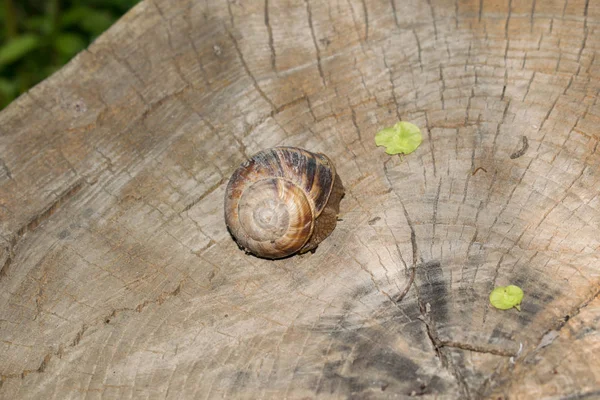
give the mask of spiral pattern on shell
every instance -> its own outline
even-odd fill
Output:
[[[277,147],[257,153],[235,171],[228,184],[225,197],[225,218],[228,227],[240,247],[261,257],[270,258],[281,258],[295,253],[302,249],[312,235],[315,221],[327,203],[336,175],[334,165],[325,155],[291,147]]]

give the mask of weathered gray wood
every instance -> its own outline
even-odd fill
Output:
[[[0,114],[0,398],[392,398],[418,395],[428,398],[528,398],[595,395],[600,390],[598,353],[600,216],[599,94],[600,88],[600,3],[596,1],[400,1],[143,1],[62,70],[21,97]],[[273,145],[292,145],[323,152],[333,159],[346,188],[338,228],[314,253],[273,262],[241,253],[226,231],[221,201],[229,174],[250,154]],[[424,142],[415,154],[391,158],[373,144],[376,131],[402,118],[423,127]],[[492,310],[486,297],[495,285],[519,284],[526,293],[521,312]]]

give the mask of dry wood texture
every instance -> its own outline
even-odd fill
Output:
[[[600,128],[600,0],[456,0],[231,1],[145,0],[67,66],[0,113],[0,397],[8,399],[129,398],[399,398],[416,395],[426,398],[593,398],[600,395],[600,251]],[[229,175],[249,154],[274,145],[292,145],[323,152],[333,159],[346,188],[338,227],[315,253],[271,262],[243,254],[227,233],[223,217],[224,188]],[[410,157],[390,157],[373,144],[376,131],[402,118],[423,127],[424,143]],[[521,310],[499,311],[488,306],[488,294],[495,285],[519,284],[526,294]]]

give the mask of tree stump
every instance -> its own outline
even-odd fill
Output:
[[[600,79],[600,1],[352,0],[242,1],[144,0],[64,68],[20,98],[0,114],[0,399],[186,398],[442,398],[592,398],[600,395],[600,202],[599,105]],[[298,146],[330,156],[346,188],[337,229],[312,253],[272,262],[243,254],[226,230],[222,211],[225,185],[232,171],[254,152],[277,145]],[[374,145],[375,132],[400,120],[416,123],[425,134],[421,147],[407,157],[390,156]],[[492,287],[516,284],[526,292],[521,310],[495,310],[487,300]]]

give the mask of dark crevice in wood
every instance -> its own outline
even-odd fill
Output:
[[[508,7],[508,11],[505,26],[505,30],[504,28],[505,34],[505,39],[507,42],[508,43],[508,33],[509,25],[512,13],[512,0],[509,0]],[[504,56],[505,62],[505,66],[506,64],[506,51],[505,52],[505,58]],[[507,44],[507,48],[505,49],[508,49],[508,45]]]
[[[441,192],[442,178],[440,177],[436,193],[433,204],[432,221],[432,236],[430,244],[430,253],[433,254],[433,246],[435,238],[436,232],[437,217],[439,201],[440,193]]]
[[[418,285],[416,285],[415,290],[420,311],[420,315],[419,319],[425,324],[427,334],[437,357],[440,361],[443,367],[449,370],[455,378],[465,398],[470,400],[469,388],[460,371],[452,365],[449,365],[449,362],[442,350],[445,344],[438,339],[435,327],[435,323],[430,317],[428,308],[430,304],[424,304],[420,295]],[[412,222],[404,203],[398,194],[393,190],[393,186],[389,177],[386,160],[384,164],[384,174],[392,191],[401,203],[405,217],[411,233],[411,242],[413,253],[413,271],[416,270],[418,255],[418,245],[416,237],[416,233]],[[413,276],[407,287],[406,291],[410,288],[410,284],[412,284]],[[447,342],[446,344],[457,344],[453,342]],[[401,293],[400,300],[405,296]],[[479,347],[472,346],[474,349]],[[395,304],[399,301],[398,299]]]
[[[7,249],[8,255],[8,256],[5,262],[0,270],[0,279],[7,275],[9,268],[12,262],[12,256],[9,249]]]
[[[297,98],[289,102],[279,106],[274,109],[270,114],[271,117],[275,117],[276,115],[289,108],[298,104],[303,103],[306,98],[306,94],[302,96]]]
[[[359,127],[357,123],[355,108],[351,107],[351,119],[356,132],[357,132],[357,136],[360,143],[362,144],[362,135]]]
[[[185,93],[186,91],[191,90],[191,86],[186,86],[176,91],[166,95],[159,99],[155,101],[150,103],[146,103],[146,108],[139,119],[144,125],[146,120],[148,115],[171,99],[172,98],[176,98]],[[143,98],[142,101],[146,101]]]
[[[392,71],[390,67],[387,62],[387,57],[386,53],[385,48],[382,48],[384,65],[388,72],[389,79],[391,87],[392,94],[392,98],[395,106],[395,112],[398,119],[400,122],[402,119],[399,110],[400,108],[397,97],[395,84],[393,78]],[[393,4],[393,0],[392,0],[392,4]]]
[[[363,13],[365,28],[365,37],[364,41],[367,42],[369,37],[369,18],[367,5],[365,0],[361,0],[363,9]]]
[[[430,317],[428,308],[431,307],[422,301],[419,291],[418,285],[415,285],[415,289],[417,300],[421,314],[419,318],[425,325],[427,334],[437,357],[440,361],[443,367],[449,370],[455,377],[461,390],[468,400],[470,397],[468,386],[457,369],[449,366],[448,360],[442,350],[443,344],[437,336],[435,328],[435,323]],[[418,258],[418,246],[415,229],[404,203],[398,194],[393,190],[393,186],[389,177],[387,167],[387,160],[384,164],[384,174],[393,192],[400,201],[405,217],[411,233],[411,242],[413,253],[413,271],[416,270]],[[407,286],[406,292],[414,279],[414,275]],[[403,296],[401,293],[400,301]]]
[[[553,331],[559,333],[566,325],[569,320],[575,317],[593,301],[600,298],[600,289],[596,289],[592,294],[578,305],[570,312],[563,317],[553,326],[542,333],[539,337],[537,344],[530,346],[529,345],[530,351],[520,356],[517,362],[527,364],[536,354],[540,349],[546,348],[552,346],[557,346],[561,345],[555,340],[551,343],[545,346],[541,346],[542,342],[547,334]],[[497,391],[501,391],[502,387],[512,384],[511,376],[515,368],[511,368],[504,371],[505,373],[503,381],[500,385],[494,388]],[[491,382],[494,376],[502,376],[496,371],[494,374],[487,379],[480,390],[482,393],[488,393],[491,389]],[[578,395],[574,397],[565,397],[568,398],[583,398]]]
[[[543,339],[549,332],[553,331],[560,332],[569,320],[575,317],[580,314],[582,310],[588,306],[591,302],[599,298],[600,298],[600,289],[597,289],[594,293],[582,302],[570,312],[560,319],[558,323],[553,327],[545,331],[540,337],[536,346],[532,346],[533,349],[538,349]]]
[[[495,153],[496,149],[496,145],[498,136],[499,136],[502,125],[506,122],[506,118],[511,104],[511,100],[509,99],[505,104],[505,105],[501,121],[497,124],[494,139],[492,145],[492,152]]]
[[[269,39],[268,40],[271,53],[270,59],[271,61],[271,67],[275,73],[277,71],[276,66],[276,53],[274,44],[274,40],[272,28],[269,21],[269,0],[265,0],[264,17],[264,22],[267,28],[268,34]]]
[[[0,270],[0,278],[6,276],[8,269],[15,258],[15,250],[19,241],[26,233],[34,231],[36,228],[49,218],[65,203],[77,194],[83,187],[85,183],[82,181],[78,181],[56,198],[57,199],[44,210],[35,215],[13,235],[9,242],[8,253],[8,257],[4,264]]]
[[[533,0],[532,3],[530,17],[530,33],[533,33],[534,19],[535,12],[536,6],[536,0]]]
[[[427,112],[424,112],[424,113],[426,124],[429,145],[432,161],[434,178],[435,177],[437,176],[437,172],[435,154],[435,149],[434,142],[432,137],[431,130],[434,129],[430,126],[428,117]]]
[[[458,349],[471,351],[480,353],[489,354],[507,357],[513,357],[517,355],[516,352],[500,348],[491,348],[483,346],[475,345],[467,343],[463,343],[451,341],[439,341],[438,343],[439,347],[457,348]]]
[[[235,26],[234,20],[234,16],[232,11],[231,6],[232,1],[230,0],[226,0],[227,7],[228,13],[230,20],[230,24],[233,29]]]
[[[539,127],[538,131],[542,131],[546,123],[549,119],[552,112],[555,108],[557,104],[560,97],[560,95],[558,95],[549,109],[545,115]],[[548,131],[544,132],[540,140],[537,148],[536,151],[539,151],[539,149],[544,141],[547,133],[547,132]]]
[[[84,182],[79,181],[60,194],[54,202],[43,211],[37,214],[24,226],[17,231],[16,235],[19,239],[21,237],[26,233],[34,230],[57,211],[59,207],[76,195],[84,186]]]
[[[396,296],[393,301],[396,303],[400,303],[409,291],[415,279],[417,262],[418,260],[418,245],[416,237],[416,233],[411,219],[402,200],[393,188],[393,186],[389,176],[387,164],[391,159],[388,159],[384,164],[384,173],[386,180],[387,180],[391,190],[399,200],[402,206],[405,217],[411,233],[412,259],[411,274],[408,283],[401,293]],[[404,260],[397,244],[396,245],[397,250],[402,260]],[[417,291],[417,298],[418,296],[418,289]]]
[[[228,179],[227,178],[223,178],[209,188],[197,198],[195,199],[190,203],[185,206],[184,207],[179,213],[180,214],[181,214],[188,211],[203,200],[212,193],[223,185]]]
[[[192,37],[192,32],[194,32],[193,27],[191,20],[191,13],[187,13],[183,16],[186,23],[186,27],[185,32],[187,38],[193,51],[194,51],[194,56],[202,74],[202,78],[206,86],[210,88],[211,85],[206,71],[198,49],[195,42]]]
[[[5,173],[9,180],[13,180],[12,174],[10,170],[7,166],[5,162],[0,157],[0,169],[4,170]]]
[[[431,0],[427,0],[427,3],[429,7],[431,15],[433,28],[434,30],[434,37],[437,42],[438,39],[438,31],[436,19],[435,15],[435,11],[433,6]]]
[[[71,347],[77,346],[80,342],[83,336],[87,329],[87,326],[84,324],[80,330],[78,331],[73,340],[70,344],[70,348]]]
[[[64,354],[65,348],[72,348],[79,345],[85,333],[90,327],[84,324],[80,330],[75,335],[68,345],[59,345],[58,350],[50,352],[45,355],[38,368],[33,370],[29,369],[23,370],[21,373],[13,374],[0,375],[0,389],[6,380],[13,378],[19,378],[23,379],[33,373],[41,373],[45,372],[51,359],[55,356],[61,358]],[[125,308],[114,309],[107,315],[98,319],[95,324],[109,324],[116,315],[123,312],[132,312],[141,313],[148,305],[155,304],[160,305],[169,299],[178,295],[181,291],[185,278],[177,285],[175,289],[169,292],[164,292],[154,300],[147,300],[132,308],[125,307]]]
[[[151,2],[152,4],[155,8],[160,16],[162,20],[167,21],[168,21],[164,14],[162,10],[158,5],[156,1],[157,0],[152,0]]]
[[[243,68],[247,75],[251,80],[255,89],[264,100],[270,105],[271,109],[277,109],[271,100],[260,87],[255,77],[250,70],[246,62],[242,52],[237,41],[231,31],[227,30],[228,35],[231,40],[238,55]]]
[[[397,303],[401,302],[409,291],[415,279],[416,272],[416,268],[414,266],[410,268],[410,274],[409,281],[406,285],[402,292],[395,296],[393,300],[393,301]]]
[[[6,380],[13,378],[18,378],[23,379],[30,374],[35,373],[43,373],[47,368],[51,359],[53,358],[53,356],[59,355],[59,352],[50,352],[45,355],[42,360],[38,368],[34,369],[28,369],[24,370],[20,373],[16,374],[10,374],[0,375],[0,389]]]
[[[309,0],[305,0],[309,26],[314,45],[316,51],[317,65],[323,86],[327,86],[325,78],[322,67],[320,49],[318,45],[314,29],[312,18],[312,12]]]
[[[420,40],[415,29],[412,29],[412,32],[415,38],[417,46],[418,55],[418,59],[421,70],[423,73],[424,65],[423,67],[422,54],[422,50],[420,42]]]
[[[394,16],[395,23],[397,28],[400,28],[400,25],[397,13],[395,2],[395,0],[390,0],[390,2]]]
[[[420,299],[419,301],[419,307],[421,315],[420,319],[425,325],[427,334],[430,341],[438,358],[441,362],[444,367],[448,368],[448,363],[445,354],[441,350],[442,345],[440,341],[437,336],[435,329],[435,323],[429,316],[428,308],[428,304],[424,304]],[[417,297],[419,297],[419,292],[417,288]]]
[[[437,357],[440,361],[441,365],[449,371],[455,378],[460,390],[463,394],[463,398],[468,399],[472,398],[470,393],[469,386],[462,375],[461,368],[454,365],[451,360],[446,355],[442,348],[447,347],[457,348],[474,351],[478,350],[482,353],[491,353],[496,350],[484,349],[482,347],[470,345],[462,343],[447,341],[442,341],[438,338],[435,326],[435,322],[430,316],[429,303],[424,304],[420,297],[417,284],[416,290],[420,313],[419,319],[424,323],[427,335],[431,343]]]
[[[316,123],[317,119],[312,106],[312,103],[309,96],[305,94],[304,96],[307,103],[307,105],[309,112],[311,115],[311,116]]]

